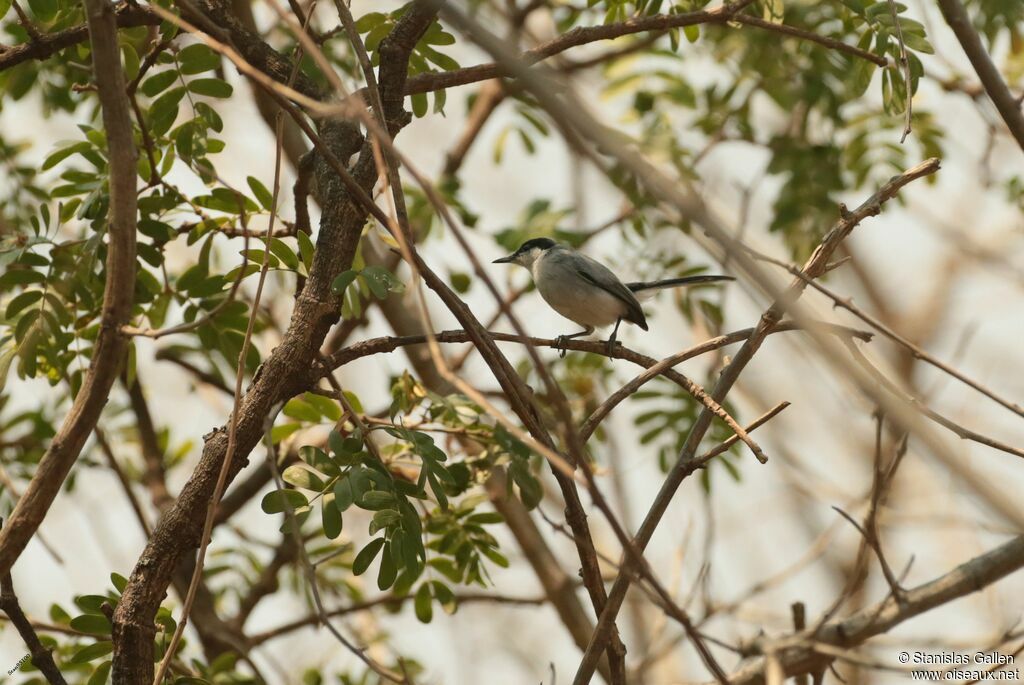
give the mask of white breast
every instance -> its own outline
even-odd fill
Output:
[[[559,314],[585,327],[603,327],[613,325],[618,318],[625,315],[626,307],[619,299],[576,275],[570,265],[566,263],[566,257],[552,248],[533,263],[532,269],[534,280],[543,299]]]

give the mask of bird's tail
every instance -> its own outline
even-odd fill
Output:
[[[731,281],[735,280],[733,277],[721,275],[696,275],[692,276],[660,280],[649,282],[633,282],[625,284],[628,289],[637,294],[651,294],[660,290],[679,287],[726,281]]]

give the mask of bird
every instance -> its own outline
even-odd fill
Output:
[[[525,241],[513,254],[494,260],[495,264],[507,263],[516,264],[530,270],[540,295],[556,312],[582,326],[584,330],[574,334],[558,336],[556,346],[564,358],[568,340],[592,334],[597,327],[615,326],[607,342],[609,356],[613,353],[619,326],[623,320],[636,325],[645,331],[649,329],[645,316],[637,297],[664,289],[691,285],[736,280],[732,277],[721,275],[699,275],[644,282],[624,283],[606,266],[566,245],[560,244],[549,238],[536,238]]]

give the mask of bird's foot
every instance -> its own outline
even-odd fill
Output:
[[[611,357],[614,356],[615,348],[622,345],[614,337],[609,339],[606,343],[606,348],[607,356]]]
[[[559,352],[560,359],[566,356],[569,337],[565,335],[560,335],[555,340],[555,347]]]

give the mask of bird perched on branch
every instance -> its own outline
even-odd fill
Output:
[[[584,327],[583,331],[570,335],[559,336],[557,342],[564,357],[568,340],[592,334],[597,327],[615,326],[607,342],[609,354],[613,351],[619,326],[623,319],[648,331],[646,319],[637,297],[653,293],[659,290],[690,285],[735,280],[731,277],[719,275],[701,275],[646,282],[622,283],[611,270],[595,260],[549,238],[536,238],[524,242],[514,253],[493,262],[518,264],[530,270],[538,290],[545,301],[558,313]]]

